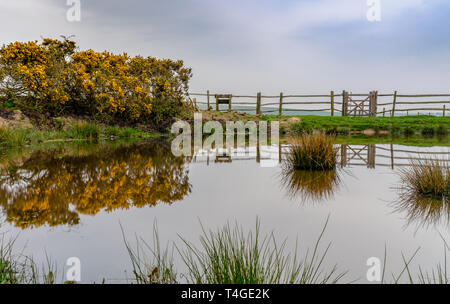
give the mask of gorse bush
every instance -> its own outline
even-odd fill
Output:
[[[337,150],[334,146],[334,137],[321,133],[303,133],[298,137],[291,139],[290,149],[285,164],[286,167],[297,170],[332,170],[336,168],[337,160]]]
[[[191,76],[191,69],[184,67],[182,61],[163,60],[151,57],[131,57],[126,54],[117,55],[107,52],[97,52],[92,50],[78,51],[75,42],[67,39],[55,40],[46,38],[42,41],[16,42],[2,47],[0,51],[0,97],[15,104],[55,115],[67,114],[86,115],[99,119],[146,123],[151,122],[158,124],[178,114],[182,108],[184,99],[188,91],[188,82]]]

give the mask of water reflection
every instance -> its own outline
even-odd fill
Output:
[[[34,228],[42,226],[75,225],[79,224],[81,215],[95,215],[102,211],[108,212],[119,209],[140,208],[146,206],[155,206],[159,203],[171,204],[184,199],[191,191],[192,187],[189,182],[188,167],[190,162],[203,163],[207,166],[217,164],[228,166],[238,166],[240,161],[253,161],[260,164],[261,175],[266,165],[283,163],[283,156],[288,150],[288,145],[256,146],[240,149],[233,149],[208,151],[200,150],[196,151],[192,158],[176,157],[171,153],[170,142],[151,141],[141,143],[112,145],[101,144],[71,147],[64,145],[45,150],[39,150],[23,155],[13,154],[9,157],[0,159],[0,206],[8,222],[22,228]],[[303,201],[318,202],[332,199],[343,183],[343,174],[350,174],[353,170],[345,169],[323,172],[297,171],[285,170],[281,167],[281,176],[273,179],[273,184],[278,188],[281,180],[282,192],[292,199]],[[422,157],[431,154],[450,155],[445,149],[436,149],[432,151],[414,150],[388,145],[340,145],[339,159],[341,167],[393,168],[409,164],[409,159]],[[439,220],[449,222],[449,206],[442,203],[403,197],[394,205],[397,212],[406,212],[409,222],[434,223]]]
[[[102,211],[109,212],[118,209],[127,209],[133,207],[156,206],[159,202],[170,204],[181,200],[191,192],[185,158],[172,156],[169,143],[155,142],[148,142],[115,147],[100,145],[93,151],[72,153],[64,149],[55,149],[47,151],[37,151],[26,157],[19,163],[4,165],[0,170],[0,205],[8,221],[23,229],[43,226],[74,225],[79,223],[81,215],[94,215]]]
[[[400,193],[399,199],[392,204],[395,212],[406,214],[406,226],[414,226],[418,229],[423,228],[427,228],[431,226],[437,226],[441,225],[448,226],[450,223],[450,211],[448,199],[444,198],[442,200],[426,197],[420,197],[403,193]]]
[[[309,201],[315,203],[323,201],[332,198],[339,187],[341,180],[339,170],[319,171],[314,171],[294,170],[287,168],[283,168],[281,176],[281,182],[288,195],[292,199],[299,199],[304,202]]]

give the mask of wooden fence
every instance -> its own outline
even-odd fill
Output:
[[[254,95],[212,94],[208,91],[205,93],[190,93],[192,102],[196,105],[205,105],[207,109],[213,109],[220,110],[220,104],[226,104],[228,111],[255,111],[256,115],[269,114],[277,114],[281,116],[285,112],[321,112],[331,116],[389,116],[393,117],[397,114],[403,113],[405,115],[416,114],[418,113],[423,114],[446,115],[446,111],[450,111],[450,94],[418,94],[414,95],[404,94],[400,94],[396,91],[391,94],[380,94],[376,91],[369,92],[368,94],[358,94],[345,91],[341,93],[336,93],[332,90],[329,94],[311,95],[291,95],[281,93],[278,95],[264,95],[260,92]],[[301,106],[298,108],[293,106]]]

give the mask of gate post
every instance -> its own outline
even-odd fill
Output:
[[[369,116],[374,117],[378,116],[377,115],[377,103],[378,91],[372,91],[371,93],[370,91],[369,107],[370,111]]]

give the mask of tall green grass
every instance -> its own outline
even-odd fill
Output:
[[[75,139],[85,139],[96,140],[100,138],[101,130],[99,126],[95,124],[87,122],[79,122],[75,124],[68,130],[69,136]]]
[[[158,241],[150,252],[155,262],[155,267],[150,263],[146,263],[140,250],[132,250],[128,242],[125,242],[132,262],[136,283],[181,283],[177,278],[184,277],[187,283],[198,284],[317,284],[336,283],[342,280],[346,273],[338,273],[336,265],[327,271],[322,268],[330,245],[321,251],[320,246],[328,221],[325,225],[312,251],[307,251],[304,257],[300,258],[297,249],[291,254],[286,252],[287,241],[278,242],[273,232],[264,236],[260,233],[260,224],[257,220],[255,230],[245,233],[241,226],[228,224],[222,228],[215,231],[206,231],[202,225],[203,233],[200,238],[200,247],[197,247],[181,236],[181,245],[173,245],[188,271],[178,276],[174,273],[172,258],[167,254],[171,251],[167,248],[161,255]]]
[[[148,138],[152,134],[128,127],[122,128],[115,126],[106,127],[106,128],[96,124],[87,122],[78,122],[66,130],[49,130],[27,129],[4,127],[0,127],[0,148],[5,147],[21,147],[21,146],[37,144],[48,141],[61,140],[98,140],[104,138],[109,138],[113,137],[120,138],[131,138],[135,139],[142,138]]]
[[[6,239],[5,234],[2,234],[0,238],[0,284],[54,284],[56,279],[57,269],[54,263],[47,257],[47,264],[40,269],[35,262],[32,257],[27,256],[20,252],[15,252],[14,245],[17,238]]]
[[[26,144],[29,139],[29,131],[28,131],[24,129],[14,129],[7,127],[0,127],[0,146],[9,147],[18,146],[22,146]]]
[[[335,170],[337,163],[337,153],[338,151],[334,146],[335,137],[321,133],[302,133],[300,136],[292,138],[290,141],[290,145],[288,155],[285,161],[285,166],[292,169],[299,170],[309,170],[316,171]]]
[[[420,249],[419,247],[410,258],[406,258],[402,252],[403,267],[402,271],[398,274],[392,274],[392,280],[388,283],[395,284],[403,283],[416,284],[432,284],[434,285],[441,284],[445,285],[450,283],[450,273],[448,268],[447,259],[447,254],[450,253],[450,248],[448,244],[445,240],[441,235],[443,242],[444,248],[444,262],[436,265],[433,269],[429,270],[424,270],[419,265],[418,270],[414,271],[411,265],[413,261]],[[386,283],[385,275],[386,269],[386,255],[387,257],[386,250],[385,251],[383,271],[383,278],[381,283]]]
[[[153,233],[153,244],[151,245],[147,243],[144,239],[136,237],[136,248],[133,248],[125,238],[123,228],[122,230],[124,242],[132,264],[133,270],[133,275],[137,284],[174,284],[178,283],[177,279],[177,275],[174,269],[173,258],[173,249],[170,253],[168,246],[163,252],[159,239],[157,227],[155,222]]]

